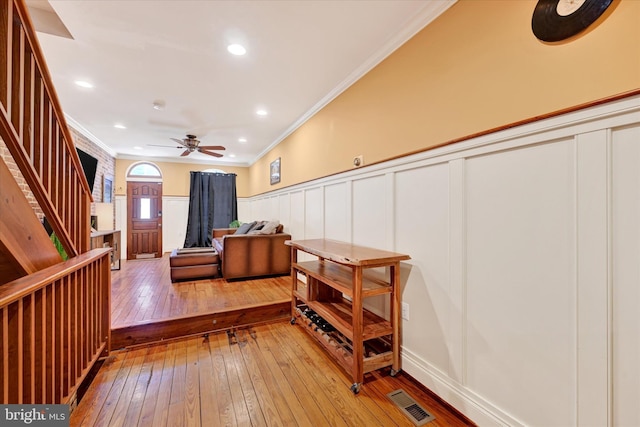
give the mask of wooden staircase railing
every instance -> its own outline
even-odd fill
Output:
[[[45,62],[23,0],[5,0],[0,3],[0,136],[6,144],[57,237],[67,253],[71,258],[90,249],[90,210],[91,194]]]
[[[64,262],[0,286],[0,390],[0,404],[70,403],[73,399],[78,386],[100,356],[108,356],[110,337],[110,315],[111,269],[109,248],[95,249]]]
[[[55,260],[56,254],[44,256],[39,250],[46,244],[53,246],[36,216],[15,182],[3,186],[0,195],[5,198],[0,205],[5,209],[16,209],[10,215],[0,214],[0,274],[11,276],[0,282],[0,404],[72,403],[78,387],[99,358],[108,355],[110,348],[110,308],[111,274],[110,249],[95,249],[90,251],[90,212],[91,194],[40,48],[23,0],[0,0],[0,135],[47,219],[70,259],[64,262]],[[14,178],[5,162],[0,162],[0,173],[4,182]],[[33,216],[22,221],[21,216]]]

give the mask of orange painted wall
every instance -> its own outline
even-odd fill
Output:
[[[616,0],[603,17],[587,31],[569,40],[555,44],[546,44],[536,39],[531,30],[531,16],[536,0],[461,0],[338,97],[272,150],[252,165],[248,174],[249,194],[253,195],[351,169],[353,157],[362,154],[367,164],[426,149],[461,137],[640,88],[640,0]],[[282,181],[273,187],[269,183],[269,163],[278,157],[282,158]]]
[[[214,166],[210,164],[200,164],[169,162],[157,162],[151,162],[159,167],[163,176],[163,196],[189,196],[190,176],[190,171],[202,171],[210,168],[223,170],[226,173],[234,173],[237,175],[236,180],[236,188],[238,197],[249,197],[249,191],[248,168],[244,167]],[[126,194],[126,172],[130,165],[141,160],[120,159],[116,159],[116,174],[114,188],[115,194],[122,195]]]

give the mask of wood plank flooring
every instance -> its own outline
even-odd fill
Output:
[[[290,276],[242,280],[228,282],[222,278],[187,281],[171,283],[169,271],[169,257],[166,253],[162,258],[130,261],[122,261],[122,270],[112,272],[111,346],[112,350],[225,329],[290,318]]]
[[[386,369],[367,374],[359,395],[352,395],[350,377],[298,326],[283,320],[269,323],[257,321],[249,313],[285,310],[288,321],[290,297],[290,277],[284,277],[228,282],[224,278],[170,283],[169,260],[166,254],[162,259],[122,261],[122,270],[112,272],[112,337],[122,343],[134,343],[133,347],[113,352],[101,367],[71,416],[71,426],[290,426],[413,426],[412,422],[387,398],[386,393],[402,388],[437,418],[429,426],[460,426],[473,424],[402,372],[393,378]],[[140,334],[149,334],[148,341],[158,341],[155,329],[190,335],[198,333],[193,324],[211,325],[211,318],[233,327],[230,332],[204,334],[152,344],[140,344]],[[243,322],[254,325],[249,327],[235,327]]]
[[[71,426],[264,426],[413,426],[412,422],[385,396],[392,391],[402,388],[437,418],[429,426],[458,426],[474,425],[446,407],[404,373],[391,377],[387,369],[367,374],[359,396],[349,391],[350,379],[299,326],[293,326],[284,321],[238,330],[233,336],[224,332],[119,351],[112,354],[102,367],[71,417]]]
[[[208,313],[225,309],[256,305],[275,304],[285,301],[290,301],[290,278],[287,276],[263,279],[242,280],[229,282],[222,278],[171,283],[169,272],[169,254],[165,254],[162,258],[121,262],[121,270],[112,270],[112,300],[111,319],[112,329],[115,329],[147,322]]]

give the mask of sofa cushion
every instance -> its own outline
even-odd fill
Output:
[[[253,227],[251,227],[251,228],[247,234],[251,233],[252,231],[261,230],[267,223],[267,221],[257,221]]]
[[[264,234],[262,235],[271,234],[275,234],[278,227],[280,225],[278,221],[270,221],[265,224],[261,229],[257,230],[252,230],[248,233],[251,234]]]
[[[215,248],[219,255],[222,256],[222,252],[224,248],[223,239],[223,237],[217,237],[212,240],[212,244],[213,248]]]
[[[251,228],[255,226],[256,222],[254,220],[253,222],[247,223],[242,224],[235,232],[234,234],[240,235],[241,234],[247,234],[247,232],[251,230]]]

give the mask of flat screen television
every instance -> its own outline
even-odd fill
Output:
[[[81,164],[89,185],[91,192],[93,192],[94,185],[98,163],[98,159],[81,150],[76,147],[80,160]]]

